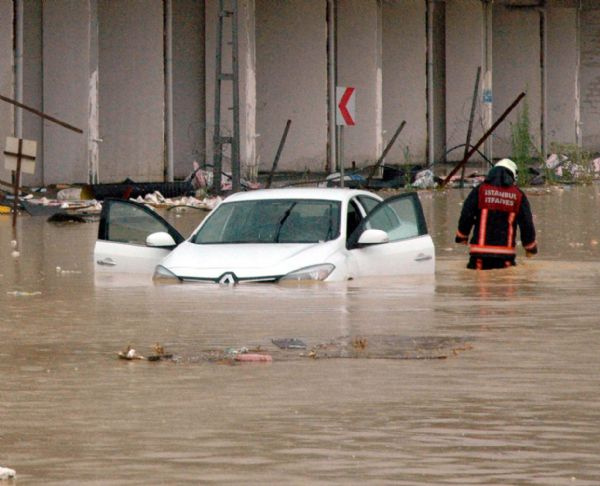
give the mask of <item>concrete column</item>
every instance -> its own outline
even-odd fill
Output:
[[[427,43],[425,22],[426,18],[426,2],[419,0],[391,0],[383,3],[382,23],[383,29],[383,73],[382,77],[383,91],[383,143],[387,143],[403,119],[408,123],[386,158],[386,163],[427,163],[427,94],[426,61]]]
[[[525,91],[527,95],[521,103],[497,129],[493,134],[494,158],[512,156],[510,123],[514,123],[527,102],[529,113],[530,129],[534,144],[539,150],[541,139],[541,110],[542,88],[540,54],[540,12],[536,9],[512,9],[498,4],[493,11],[493,42],[494,116],[495,121],[521,92]]]
[[[585,149],[596,152],[600,150],[600,5],[594,5],[593,2],[588,2],[580,14],[581,65],[580,69],[581,97],[580,102],[581,106],[582,144]]]
[[[375,1],[353,0],[340,0],[337,7],[337,86],[355,86],[355,110],[356,126],[344,126],[344,166],[349,167],[355,160],[358,167],[373,164],[382,152],[382,67],[381,4]]]
[[[327,35],[326,14],[326,2],[321,0],[292,0],[284,2],[277,0],[257,0],[256,6],[257,118],[257,148],[261,171],[270,171],[287,119],[291,119],[292,123],[278,167],[282,171],[298,170],[324,171],[325,167],[327,142],[327,68],[326,47]]]
[[[204,66],[205,60],[204,15],[204,2],[195,0],[177,0],[172,2],[173,10],[173,81],[174,125],[174,174],[176,179],[185,178],[192,171],[192,161],[196,161],[203,165],[205,156],[205,102]]]
[[[25,1],[24,6],[24,41],[23,64],[23,102],[27,105],[39,110],[43,110],[42,49],[42,1]],[[23,111],[23,136],[28,139],[35,140],[38,146],[35,175],[22,174],[23,185],[43,185],[44,177],[43,122],[41,118],[33,114]]]
[[[88,178],[87,143],[88,103],[90,47],[90,6],[89,1],[57,0],[43,3],[43,111],[55,117],[84,130],[84,134],[75,133],[56,124],[45,122],[43,150],[44,162],[44,184],[66,182],[86,182]]]
[[[12,69],[8,68],[13,66],[13,4],[12,0],[0,0],[0,19],[4,19],[0,24],[0,66],[4,66],[0,71],[0,93],[11,98],[13,97],[14,78]],[[14,129],[13,120],[14,114],[13,105],[0,100],[0,146],[4,151],[6,136],[14,136]],[[0,178],[6,181],[10,181],[10,172],[4,169],[4,160],[0,161]]]
[[[480,80],[476,112],[471,139],[471,144],[475,144],[484,132],[484,115],[481,96],[485,63],[484,52],[484,14],[480,0],[454,0],[446,4],[446,77],[445,81],[446,91],[446,140],[448,150],[465,143],[477,71],[478,67],[482,67],[482,75]],[[456,162],[462,160],[464,153],[464,147],[458,147],[448,153],[448,160]],[[478,156],[471,159],[477,160]]]
[[[240,120],[240,157],[242,177],[248,177],[248,173],[256,171],[256,81],[255,28],[255,0],[238,0],[238,37]],[[205,0],[205,27],[206,43],[205,56],[206,110],[206,145],[207,163],[213,164],[214,103],[215,91],[216,43],[216,35],[218,24],[218,1]],[[233,104],[232,85],[231,81],[223,81],[222,85],[221,100],[221,136],[233,136],[233,125],[232,108]],[[231,48],[227,43],[231,41],[230,19],[226,19],[223,34],[223,72],[231,72]],[[231,153],[229,146],[225,146],[223,161],[223,171],[231,171],[230,161]]]
[[[578,71],[577,8],[562,8],[549,6],[546,11],[547,21],[546,25],[547,49],[546,67],[547,71],[547,97],[546,101],[548,146],[554,142],[561,143],[576,143],[577,93]]]
[[[128,177],[136,181],[163,181],[165,176],[164,135],[164,115],[165,101],[163,34],[163,2],[159,0],[129,0],[125,2],[115,2],[111,0],[98,0],[99,40],[99,102],[100,136],[103,140],[100,144],[100,182],[119,182]]]

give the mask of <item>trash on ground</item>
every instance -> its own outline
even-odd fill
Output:
[[[272,339],[271,342],[281,349],[306,349],[306,343],[299,339],[295,338],[285,338],[281,339]]]
[[[413,360],[426,359],[444,359],[456,355],[460,352],[472,349],[472,345],[465,338],[443,337],[409,337],[387,336],[346,336],[325,343],[317,344],[305,355],[314,359],[337,358],[356,358]]]
[[[123,351],[118,352],[118,356],[120,359],[131,360],[143,360],[146,358],[145,357],[137,353],[137,351],[130,346],[132,345],[128,345],[128,347]]]
[[[40,291],[35,291],[31,292],[23,291],[8,291],[7,294],[8,295],[20,297],[27,297],[40,295],[43,293]]]
[[[173,354],[166,352],[163,346],[158,343],[156,343],[153,347],[154,354],[147,356],[147,361],[173,360]]]
[[[12,469],[5,467],[0,466],[0,480],[3,480],[12,479],[16,477],[16,471]]]
[[[421,171],[416,174],[415,181],[410,186],[414,188],[427,189],[436,187],[437,185],[433,171],[429,169],[424,169],[426,170]]]
[[[167,209],[183,207],[188,207],[210,211],[221,201],[221,197],[207,197],[203,199],[198,199],[193,196],[184,196],[176,199],[166,198],[158,191],[154,191],[154,192],[129,200],[139,203]]]
[[[241,354],[237,354],[234,359],[240,362],[273,362],[272,356],[267,354],[251,353],[243,353]]]

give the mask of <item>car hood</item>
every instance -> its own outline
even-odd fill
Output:
[[[196,244],[185,241],[166,257],[161,264],[176,275],[185,279],[210,280],[217,280],[226,273],[233,273],[237,279],[263,279],[272,277],[276,278],[303,267],[327,262],[327,258],[337,246],[337,242],[290,244],[286,243],[270,244]]]

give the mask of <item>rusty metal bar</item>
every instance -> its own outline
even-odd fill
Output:
[[[393,145],[395,141],[406,124],[406,121],[402,121],[400,125],[387,145],[373,168],[372,169],[367,179],[367,188],[370,184],[371,180],[387,154]]]
[[[269,175],[265,187],[270,188],[272,182],[273,176],[277,168],[278,162],[285,144],[291,123],[291,119],[288,119],[275,157],[270,174]]]
[[[31,112],[42,118],[55,123],[64,127],[68,129],[82,134],[84,131],[76,127],[44,113],[34,108],[30,107],[10,98],[0,95],[0,100],[7,102]]]
[[[473,123],[478,96],[481,71],[481,66],[479,66],[477,70],[476,78],[473,96],[470,114],[467,133],[464,153],[463,157],[467,157],[466,156],[468,152],[471,139]],[[462,168],[461,174],[460,185],[461,189],[464,186],[465,168],[466,163]]]
[[[440,184],[440,187],[444,187],[455,173],[460,169],[485,141],[516,106],[527,93],[522,92],[504,112],[492,126],[484,134],[477,143],[477,144],[470,149],[464,157],[462,161],[458,163],[455,167]]]

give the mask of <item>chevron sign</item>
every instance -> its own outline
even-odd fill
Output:
[[[336,87],[336,125],[349,126],[353,126],[356,124],[355,119],[355,87]]]

